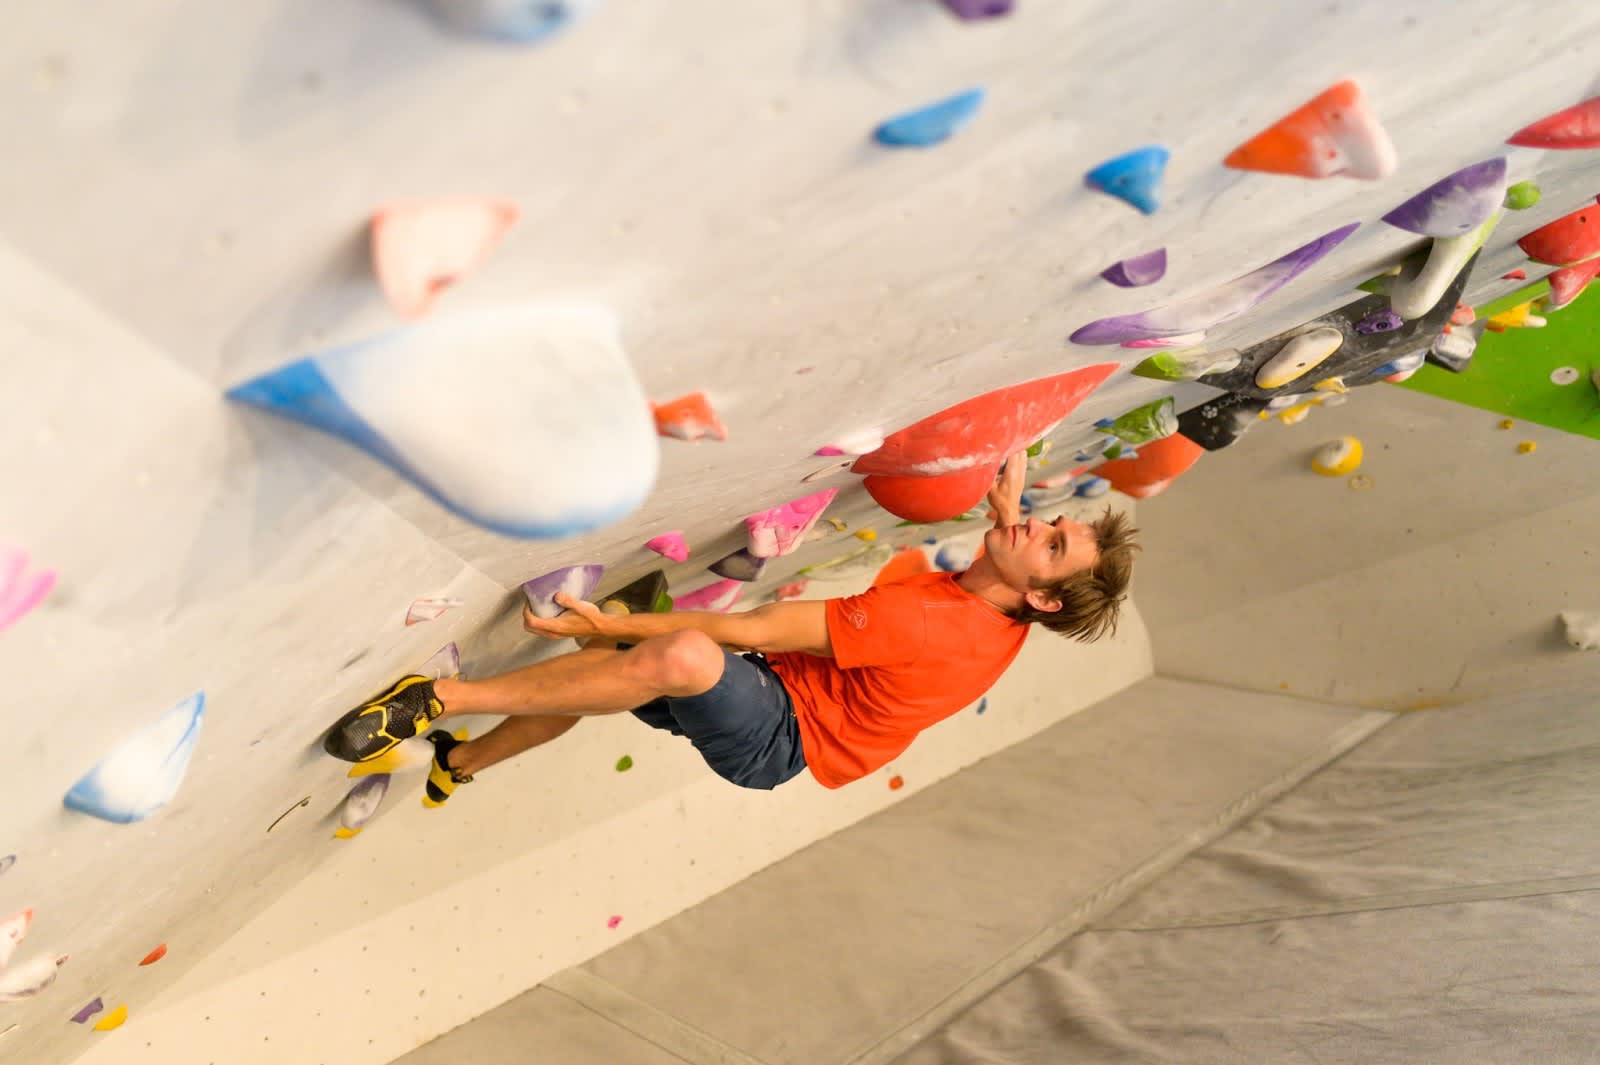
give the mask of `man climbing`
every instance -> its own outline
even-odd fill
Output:
[[[427,734],[436,747],[426,790],[436,805],[486,767],[559,737],[587,716],[630,711],[648,725],[688,737],[714,771],[739,786],[769,790],[808,768],[821,785],[834,789],[877,770],[905,750],[919,732],[973,703],[997,680],[1017,654],[1032,623],[1087,642],[1114,631],[1138,546],[1126,516],[1109,512],[1090,524],[1020,518],[1027,457],[1022,452],[1010,457],[988,498],[995,524],[984,536],[984,553],[962,574],[931,572],[834,600],[777,602],[744,613],[687,612],[610,615],[591,604],[558,595],[567,612],[548,620],[524,610],[524,628],[543,637],[588,639],[583,649],[495,677],[467,680],[408,676],[336,721],[323,744],[330,755],[350,761],[371,761],[435,722],[466,714],[503,714],[507,719],[474,741],[458,741],[442,728]]]

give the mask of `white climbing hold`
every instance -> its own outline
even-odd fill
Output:
[[[1409,320],[1420,318],[1436,305],[1451,283],[1485,242],[1504,212],[1497,212],[1486,221],[1468,233],[1455,237],[1433,239],[1425,260],[1419,268],[1407,263],[1389,285],[1390,308],[1403,318]]]
[[[1345,338],[1339,329],[1328,326],[1317,326],[1295,335],[1270,359],[1257,370],[1254,381],[1261,389],[1275,389],[1293,382],[1332,356],[1343,344]]]
[[[1600,611],[1583,611],[1567,610],[1560,613],[1559,618],[1564,625],[1567,642],[1575,649],[1582,650],[1600,650]]]

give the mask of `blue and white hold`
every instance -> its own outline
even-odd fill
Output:
[[[488,308],[436,316],[412,327],[308,357],[233,388],[228,397],[333,434],[365,449],[452,512],[487,529],[512,537],[550,539],[580,534],[618,521],[643,503],[654,485],[660,453],[648,401],[621,345],[616,317],[601,307],[526,305]]]
[[[198,739],[204,711],[205,695],[200,691],[165,712],[159,719],[127,738],[73,785],[64,798],[65,807],[113,823],[125,824],[137,822],[153,814],[173,798],[181,786]]]
[[[429,0],[430,6],[443,21],[469,32],[508,43],[523,44],[537,43],[565,29],[580,16],[597,4],[598,0]]]

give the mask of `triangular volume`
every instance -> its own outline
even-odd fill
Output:
[[[1146,146],[1114,158],[1090,170],[1085,176],[1086,184],[1125,201],[1147,215],[1155,213],[1159,206],[1160,187],[1169,157],[1168,149],[1158,146]]]
[[[796,550],[838,493],[838,489],[827,489],[745,518],[749,554],[755,558],[768,558],[788,554]]]
[[[109,822],[125,824],[143,820],[175,797],[187,771],[203,719],[205,693],[196,693],[126,740],[74,784],[63,800],[66,807]]]
[[[1600,97],[1596,97],[1550,115],[1518,131],[1509,138],[1507,143],[1519,146],[1549,149],[1587,149],[1600,147]]]
[[[428,314],[438,296],[482,263],[519,218],[519,208],[509,201],[466,199],[391,203],[375,212],[371,225],[371,253],[375,272],[388,301],[398,314],[411,320]]]
[[[1384,126],[1369,109],[1357,83],[1347,80],[1333,86],[1231,152],[1224,160],[1225,167],[1319,179],[1338,175],[1367,180],[1379,180],[1392,174],[1397,164],[1395,149]]]

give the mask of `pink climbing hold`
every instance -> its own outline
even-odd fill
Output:
[[[1519,130],[1508,139],[1507,143],[1519,146],[1561,150],[1600,148],[1600,97],[1596,97],[1545,117]]]
[[[1204,342],[1206,335],[1204,331],[1191,332],[1160,337],[1135,339],[1122,342],[1122,347],[1132,349],[1159,348],[1184,348],[1198,346]]]
[[[607,924],[608,929],[616,929],[622,922],[622,917],[619,915],[614,915],[608,919]]]
[[[471,198],[395,202],[376,210],[371,223],[371,255],[378,280],[390,305],[402,318],[419,319],[427,314],[440,294],[481,265],[519,218],[519,208],[509,201]]]
[[[774,508],[745,517],[749,554],[758,559],[769,558],[789,554],[799,547],[804,538],[812,529],[826,508],[838,494],[838,489],[826,489]]]
[[[1364,180],[1379,180],[1392,174],[1398,164],[1394,146],[1384,126],[1369,108],[1357,83],[1347,80],[1331,87],[1232,151],[1224,160],[1225,167],[1318,179],[1341,175]]]
[[[42,569],[25,574],[29,561],[28,553],[18,547],[0,548],[0,632],[4,630],[34,609],[52,591],[57,579],[56,570]]]
[[[676,562],[683,562],[689,558],[690,550],[681,531],[671,531],[652,538],[645,543],[646,548],[664,557]]]
[[[729,579],[722,579],[704,587],[674,598],[674,608],[678,610],[699,610],[725,612],[731,608],[739,598],[746,586],[745,582]]]

